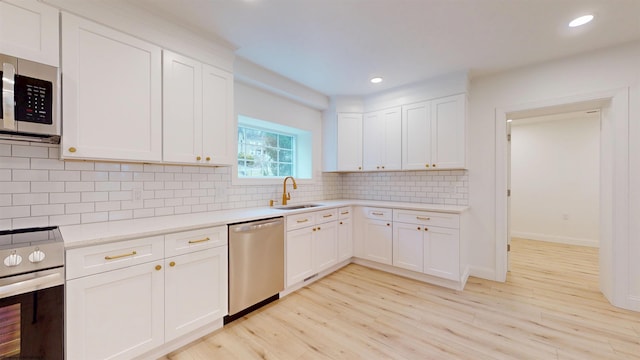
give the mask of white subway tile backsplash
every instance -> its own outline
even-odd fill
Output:
[[[30,165],[30,158],[8,157],[0,156],[0,168],[5,169],[29,169]]]
[[[12,194],[12,203],[14,206],[21,205],[28,205],[45,204],[49,204],[49,194],[45,193],[23,193],[19,194]]]
[[[31,205],[31,216],[56,215],[60,215],[65,213],[65,204],[48,204],[46,205]]]
[[[13,145],[12,148],[11,156],[15,157],[38,158],[49,158],[49,152],[47,147],[36,146],[24,145]]]
[[[44,159],[32,158],[31,161],[31,169],[57,170],[63,170],[64,168],[64,164],[63,162],[56,159]]]
[[[19,193],[28,193],[30,190],[30,183],[28,182],[0,182],[0,193],[8,194]]]
[[[25,170],[19,169],[12,171],[12,181],[31,181],[35,182],[44,181],[49,181],[49,170]]]
[[[230,209],[268,205],[268,200],[281,198],[282,185],[240,186],[231,184],[231,167],[217,167],[94,162],[86,161],[58,160],[59,149],[58,145],[43,145],[33,146],[0,141],[0,209],[3,215],[0,220],[0,229],[23,227],[30,224],[53,225],[86,223]],[[324,174],[314,184],[300,184],[297,190],[289,189],[295,202],[319,201],[326,199],[349,198],[434,203],[468,204],[468,179],[467,170],[449,171],[384,172],[380,173]],[[133,189],[142,189],[142,201],[133,201]]]

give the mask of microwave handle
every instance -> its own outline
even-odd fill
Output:
[[[2,118],[2,126],[0,126],[1,130],[16,130],[15,115],[15,97],[14,93],[15,81],[15,68],[13,64],[9,63],[2,63],[2,107],[3,111]]]

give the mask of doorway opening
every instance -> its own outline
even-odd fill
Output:
[[[545,274],[552,274],[555,281],[566,281],[567,285],[577,283],[598,290],[599,263],[598,259],[600,214],[600,163],[601,113],[599,108],[592,109],[526,117],[521,117],[518,113],[508,114],[507,127],[507,148],[508,225],[509,271],[512,276],[516,271],[519,276],[525,275],[537,279],[551,281]]]

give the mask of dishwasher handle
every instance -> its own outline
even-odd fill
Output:
[[[268,220],[252,222],[243,224],[233,225],[230,226],[230,230],[237,233],[242,232],[248,232],[270,228],[283,225],[284,223],[283,218],[277,218],[275,219],[268,219]]]

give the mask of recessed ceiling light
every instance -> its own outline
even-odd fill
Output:
[[[383,81],[382,77],[373,77],[375,78],[371,78],[370,82],[375,84],[380,83]]]
[[[590,15],[579,16],[581,17],[576,18],[569,23],[569,27],[577,27],[588,23],[593,20],[594,16],[589,14]]]

